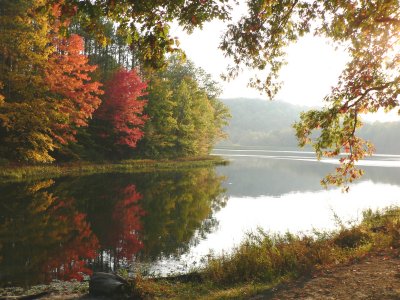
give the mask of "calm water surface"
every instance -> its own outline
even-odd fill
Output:
[[[254,231],[258,228],[273,232],[292,232],[307,233],[314,229],[332,229],[336,226],[334,214],[344,222],[360,220],[361,212],[368,208],[376,209],[400,204],[400,155],[377,155],[361,163],[366,172],[362,180],[353,185],[349,193],[342,193],[340,189],[323,190],[318,181],[334,168],[335,160],[316,161],[312,152],[282,151],[259,149],[215,149],[214,153],[223,156],[231,161],[230,165],[209,169],[198,169],[182,172],[160,172],[137,174],[108,174],[40,180],[0,185],[0,285],[29,285],[47,282],[53,279],[80,279],[94,270],[110,271],[122,268],[153,274],[165,275],[171,272],[185,272],[201,264],[201,258],[212,252],[217,253],[228,251],[242,240],[247,232]]]

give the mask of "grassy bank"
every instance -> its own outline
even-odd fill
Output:
[[[339,224],[338,230],[331,232],[315,232],[309,235],[298,236],[290,234],[281,235],[269,234],[261,231],[249,235],[244,242],[228,254],[208,257],[204,267],[189,275],[166,278],[145,278],[137,277],[131,281],[131,292],[141,299],[241,299],[269,291],[278,284],[296,278],[318,273],[319,269],[325,269],[343,263],[359,260],[371,254],[389,250],[396,253],[400,247],[400,208],[390,208],[383,211],[365,211],[362,222],[346,227]],[[76,283],[77,292],[82,292],[82,284]]]
[[[218,165],[224,165],[228,163],[227,161],[218,156],[209,155],[200,157],[188,157],[176,159],[162,159],[158,160],[142,159],[128,160],[116,162],[93,163],[85,162],[79,162],[64,164],[34,165],[4,165],[0,166],[0,181],[16,181],[21,180],[64,176],[67,175],[82,175],[100,173],[110,173],[148,172],[158,170],[182,170],[200,167],[208,167]]]
[[[271,234],[261,231],[249,235],[244,242],[228,254],[208,258],[206,265],[193,279],[186,282],[182,280],[173,281],[169,280],[139,280],[136,284],[140,295],[144,298],[176,298],[183,299],[187,298],[200,299],[240,299],[268,291],[281,282],[290,280],[304,276],[309,276],[321,269],[329,268],[335,265],[361,259],[370,254],[388,250],[395,251],[400,248],[400,208],[390,208],[383,211],[372,212],[368,211],[364,212],[362,222],[348,227],[340,223],[338,230],[331,232],[315,232],[310,235],[297,236],[289,233],[282,235]]]

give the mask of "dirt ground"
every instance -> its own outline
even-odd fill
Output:
[[[340,265],[327,269],[320,270],[311,277],[285,283],[278,286],[271,291],[255,296],[248,300],[282,300],[286,299],[291,300],[297,299],[310,300],[345,300],[349,299],[354,300],[391,300],[400,299],[400,257],[399,253],[383,252],[365,257],[358,261]],[[67,299],[80,299],[91,300],[99,298],[91,298],[87,296],[79,297],[81,295],[54,295],[51,294],[40,298],[44,300]],[[13,297],[1,299],[15,299]]]
[[[348,299],[357,300],[361,299],[382,300],[389,300],[400,299],[400,257],[398,253],[380,253],[364,258],[360,261],[334,267],[330,269],[323,270],[316,274],[311,278],[298,280],[293,282],[280,285],[274,291],[251,298],[251,300],[271,299],[278,300],[289,299],[320,300],[344,300]]]

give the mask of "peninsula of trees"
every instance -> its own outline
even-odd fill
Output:
[[[224,136],[222,129],[229,117],[228,109],[217,99],[220,93],[219,86],[201,69],[197,68],[179,52],[159,61],[159,65],[152,67],[148,56],[142,54],[144,50],[133,47],[133,43],[123,30],[105,16],[93,17],[81,1],[71,5],[71,1],[1,1],[0,36],[0,158],[11,162],[40,163],[75,160],[112,160],[136,157],[175,157],[203,155],[208,153],[216,141]],[[97,25],[90,26],[95,20]]]

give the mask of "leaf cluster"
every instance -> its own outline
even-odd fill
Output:
[[[170,35],[170,25],[175,20],[184,30],[191,32],[195,27],[200,27],[206,22],[215,19],[225,20],[229,19],[229,13],[231,8],[228,0],[186,1],[182,0],[164,1],[166,0],[146,1],[131,0],[115,1],[109,1],[99,0],[93,1],[87,0],[81,1],[75,0],[73,1],[66,1],[63,5],[64,15],[68,15],[68,12],[77,11],[79,15],[80,21],[84,28],[92,33],[105,45],[108,41],[104,33],[103,19],[114,22],[117,26],[117,32],[125,36],[127,44],[136,49],[144,65],[158,68],[164,65],[165,61],[165,54],[177,51],[179,46],[178,39]]]

